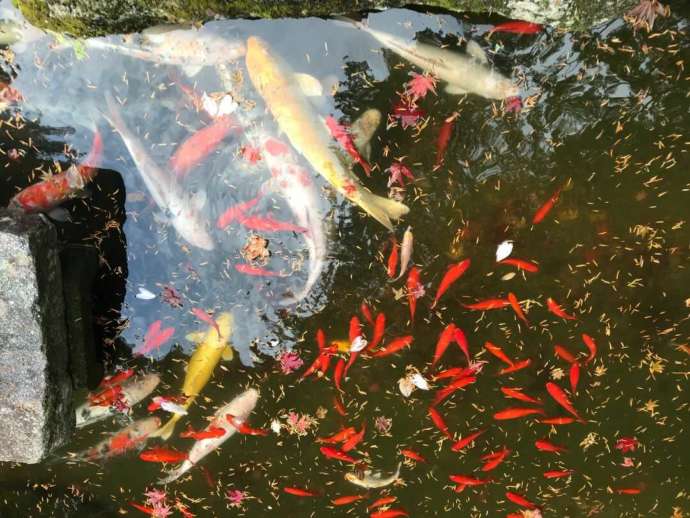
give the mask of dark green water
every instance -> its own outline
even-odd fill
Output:
[[[687,394],[690,293],[690,185],[688,76],[688,8],[677,4],[670,18],[658,20],[653,33],[635,32],[621,20],[612,20],[583,35],[548,30],[536,35],[486,35],[491,20],[475,16],[464,20],[397,10],[374,16],[371,25],[432,43],[455,44],[459,35],[477,40],[498,69],[520,82],[526,105],[520,113],[503,113],[500,103],[473,96],[429,95],[419,103],[429,120],[422,130],[382,127],[375,136],[371,163],[380,165],[370,179],[359,177],[374,193],[385,194],[389,164],[402,156],[417,178],[402,191],[411,210],[395,232],[399,241],[407,224],[414,228],[414,258],[426,290],[411,324],[405,297],[395,299],[404,282],[388,283],[385,270],[390,235],[378,223],[331,196],[329,265],[310,300],[298,308],[279,309],[268,302],[276,286],[227,269],[248,235],[238,227],[215,235],[223,244],[215,252],[183,251],[171,230],[161,229],[145,202],[127,201],[127,291],[121,317],[128,325],[121,337],[132,346],[139,344],[148,325],[159,318],[177,331],[152,362],[119,357],[118,363],[158,371],[164,381],[155,394],[176,394],[184,377],[185,354],[192,349],[183,336],[199,327],[189,309],[232,310],[239,325],[232,340],[241,357],[221,366],[184,423],[199,428],[216,407],[250,386],[262,390],[251,424],[261,428],[290,411],[322,417],[308,435],[234,436],[202,465],[168,487],[168,501],[182,500],[196,516],[367,516],[366,506],[381,496],[394,495],[410,516],[504,516],[521,508],[505,499],[506,490],[520,494],[542,507],[543,516],[687,516],[690,512],[689,398]],[[76,128],[42,140],[44,154],[31,151],[11,181],[26,186],[32,163],[47,157],[64,160],[56,141],[66,140],[83,153],[88,149],[92,127],[99,127],[107,140],[103,166],[121,172],[128,194],[145,191],[120,141],[99,116],[104,88],[125,88],[133,107],[128,113],[153,144],[178,142],[188,134],[171,124],[176,115],[192,125],[195,113],[180,106],[181,93],[169,86],[171,69],[103,53],[76,61],[72,52],[49,52],[46,41],[16,52],[20,65],[14,84],[27,98],[26,116],[39,113],[41,126]],[[80,431],[71,444],[41,466],[3,466],[0,475],[0,516],[144,516],[128,502],[142,503],[162,471],[131,454],[96,465],[65,461],[69,453],[87,448],[121,425],[108,420]],[[374,40],[351,29],[323,20],[217,22],[217,32],[241,39],[257,33],[272,43],[297,70],[341,80],[328,111],[349,121],[370,106],[389,114],[413,67],[392,53],[373,53]],[[343,384],[347,418],[334,411],[332,378],[299,380],[300,374],[283,375],[274,357],[278,348],[295,347],[308,366],[316,355],[315,332],[322,327],[329,339],[346,339],[349,321],[364,300],[387,316],[386,339],[412,333],[412,348],[382,359],[358,359]],[[428,374],[439,332],[452,321],[466,332],[474,359],[487,361],[476,383],[450,397],[440,408],[455,439],[481,428],[488,429],[471,448],[456,454],[426,414],[434,391],[403,398],[396,385],[409,364]],[[568,365],[552,353],[557,342],[584,357],[583,332],[594,337],[599,347],[595,359],[584,367],[573,403],[588,423],[551,427],[530,418],[496,422],[492,415],[509,406],[530,406],[504,398],[499,387],[519,387],[545,402],[548,415],[568,415],[546,394],[546,381],[568,387]],[[429,462],[403,465],[400,485],[370,491],[367,499],[344,507],[331,506],[333,497],[366,493],[343,479],[350,467],[322,456],[315,438],[364,423],[368,432],[354,454],[387,473],[394,471],[404,447],[422,454]],[[240,164],[235,141],[214,153],[193,185],[210,185],[209,219],[256,190],[260,179]],[[531,325],[525,327],[509,308],[481,313],[461,306],[483,299],[507,296],[512,291],[522,301]],[[495,247],[507,238],[515,242],[513,256],[537,262],[541,270],[502,280],[514,268],[495,264]],[[429,307],[448,264],[471,257],[471,267],[432,311]],[[482,348],[487,340],[501,346],[512,359],[531,358],[532,366],[510,376],[497,376],[501,363]],[[141,301],[134,296],[140,285],[158,294],[162,284],[173,284],[183,297],[183,308],[173,308],[160,299]],[[444,118],[458,111],[443,167],[434,170],[437,136]],[[493,483],[455,493],[449,474],[492,477]],[[299,237],[273,236],[270,245],[277,257],[300,250]],[[480,456],[506,447],[512,451],[502,465],[485,475]],[[535,211],[564,184],[559,201],[540,225],[530,224]],[[578,318],[571,322],[554,317],[545,306],[551,296]],[[537,451],[533,442],[544,437],[569,449],[559,454]],[[466,366],[461,351],[451,345],[440,367]],[[220,90],[213,68],[196,77],[201,89]],[[310,488],[321,496],[303,499],[283,493],[283,486]],[[224,494],[232,488],[249,494],[240,508],[231,508]],[[635,437],[641,445],[625,455],[614,448],[620,437]],[[77,228],[88,216],[82,200],[71,202]],[[546,480],[543,471],[573,469],[572,477]],[[393,420],[388,435],[375,431],[378,416]],[[190,441],[173,437],[169,445],[187,449]],[[3,187],[7,200],[16,191],[9,180]],[[275,211],[289,219],[289,212],[275,200]],[[641,490],[635,495],[614,493],[623,487]],[[144,403],[133,410],[136,418],[147,414]]]

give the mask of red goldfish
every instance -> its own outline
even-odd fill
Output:
[[[470,384],[476,382],[476,377],[472,376],[468,376],[466,377],[462,377],[455,380],[447,386],[437,391],[436,396],[432,404],[434,406],[438,405],[449,396],[454,392],[460,389],[465,387]]]
[[[321,453],[328,458],[329,458],[349,463],[356,464],[357,460],[343,452],[334,448],[326,446],[322,446],[320,449]]]
[[[524,497],[516,493],[512,492],[506,492],[506,498],[512,502],[523,507],[530,509],[536,509],[537,507],[536,505]]]
[[[572,364],[576,362],[575,356],[563,346],[556,344],[554,348],[556,355],[565,361]]]
[[[531,365],[531,359],[527,359],[516,362],[512,365],[508,367],[504,368],[499,371],[499,375],[503,375],[515,372],[523,369]]]
[[[392,496],[387,496],[378,499],[368,506],[367,510],[375,509],[375,508],[390,504],[396,501],[398,497]]]
[[[417,267],[413,266],[409,271],[406,284],[407,290],[407,295],[410,314],[411,321],[414,321],[414,317],[416,309],[417,300],[421,294],[420,274]]]
[[[391,251],[388,259],[387,266],[387,274],[389,278],[394,278],[396,274],[398,262],[398,249],[397,240],[393,237],[391,240]]]
[[[575,362],[576,363],[572,363],[569,372],[569,378],[572,394],[576,393],[580,375],[580,368],[579,363]]]
[[[201,321],[207,324],[215,329],[219,338],[221,337],[220,329],[218,325],[215,320],[208,315],[208,313],[198,308],[192,308],[192,312],[195,317]]]
[[[174,463],[188,459],[188,454],[186,453],[171,449],[158,447],[159,448],[151,448],[142,452],[139,456],[142,460],[149,462]]]
[[[571,470],[554,470],[552,471],[548,471],[543,473],[544,478],[550,478],[548,479],[559,478],[569,476],[575,471]]]
[[[533,224],[537,224],[541,222],[551,210],[555,204],[558,200],[562,189],[562,187],[557,189],[553,195],[538,209],[533,218]]]
[[[513,407],[498,412],[494,414],[494,419],[499,420],[505,420],[514,419],[536,414],[545,415],[545,413],[542,409],[534,408],[517,407]]]
[[[469,352],[469,345],[465,334],[462,329],[456,327],[454,331],[454,335],[453,337],[455,342],[461,349],[466,357],[468,364],[472,363],[471,362]]]
[[[137,347],[134,351],[134,355],[144,355],[154,350],[159,348],[173,336],[175,329],[172,327],[161,329],[162,324],[162,320],[157,320],[150,325],[145,335],[143,343],[141,347]]]
[[[469,476],[457,474],[455,475],[449,475],[450,480],[458,484],[465,486],[477,486],[486,484],[492,481],[489,479],[481,479]]]
[[[341,448],[343,452],[348,452],[355,448],[363,439],[365,435],[366,427],[363,423],[360,431],[350,436],[343,444]]]
[[[336,498],[331,500],[331,503],[336,506],[347,505],[366,498],[366,495],[351,495],[349,496],[344,496]]]
[[[455,335],[456,327],[454,323],[449,323],[441,333],[437,342],[433,360],[432,363],[432,367],[439,361],[445,352],[447,348],[453,340]]]
[[[548,452],[558,453],[559,452],[566,452],[567,448],[555,444],[545,439],[537,440],[536,439],[535,444],[536,448],[541,451]]]
[[[493,355],[508,365],[513,367],[514,362],[505,354],[501,348],[487,341],[484,345],[484,348],[488,351]]]
[[[402,451],[401,449],[401,454],[407,458],[414,460],[418,462],[426,463],[427,461],[424,457],[412,450],[407,449],[403,449]]]
[[[370,518],[392,518],[405,517],[409,516],[408,513],[403,510],[399,509],[390,509],[386,510],[374,512],[370,514]]]
[[[247,212],[255,206],[257,205],[262,195],[258,195],[250,200],[231,206],[218,217],[216,224],[217,228],[224,229],[234,221],[245,217],[246,212]]]
[[[360,164],[364,170],[368,177],[371,175],[371,167],[356,148],[352,137],[347,128],[339,123],[332,116],[328,116],[325,120],[326,125],[334,139],[339,143],[352,158],[356,162]]]
[[[567,314],[550,296],[547,300],[547,304],[548,310],[558,317],[563,318],[569,320],[576,320],[577,317]]]
[[[237,271],[246,275],[254,276],[271,277],[283,277],[285,274],[278,272],[247,264],[241,263],[239,264],[235,264],[235,268]]]
[[[508,295],[507,299],[512,308],[516,314],[525,324],[530,325],[523,311],[517,298],[514,293],[510,292]]]
[[[444,435],[450,439],[453,439],[444,420],[440,413],[433,407],[429,407],[428,413],[434,424]]]
[[[501,390],[503,394],[510,398],[513,398],[525,402],[540,405],[544,404],[539,400],[531,397],[525,394],[519,389],[515,388],[501,387],[500,391]]]
[[[471,304],[461,304],[466,308],[471,310],[475,310],[484,311],[503,308],[511,304],[507,299],[504,299],[491,298],[493,299],[488,299]]]
[[[395,338],[384,347],[383,347],[372,355],[374,357],[381,357],[393,354],[406,347],[410,346],[413,340],[413,335],[407,335],[401,337]]]
[[[240,224],[249,229],[261,232],[289,232],[304,233],[309,232],[307,228],[289,222],[277,220],[271,216],[247,215],[243,213],[237,217]]]
[[[99,387],[105,388],[120,384],[124,381],[130,378],[134,373],[134,369],[126,369],[115,374],[111,376],[105,376],[99,385]]]
[[[528,271],[528,272],[535,273],[539,271],[539,266],[531,262],[516,258],[507,258],[500,261],[499,260],[499,264],[504,264],[514,266],[521,270]]]
[[[442,279],[434,299],[434,301],[431,307],[434,308],[442,296],[454,282],[458,280],[467,270],[470,266],[471,262],[469,258],[449,267]]]
[[[226,414],[226,419],[239,433],[244,435],[261,436],[269,436],[269,431],[264,429],[259,429],[253,428],[248,425],[243,421],[238,421],[234,416],[230,414]]]
[[[341,387],[341,383],[346,364],[345,360],[343,358],[339,358],[335,368],[333,378],[335,387],[338,391],[342,391]]]
[[[563,390],[559,386],[552,382],[547,382],[546,387],[547,391],[555,401],[559,404],[566,410],[570,413],[580,422],[585,422],[579,415]]]
[[[360,310],[363,316],[367,321],[370,325],[374,325],[373,317],[370,309],[366,302],[362,302],[360,306]]]
[[[284,487],[283,490],[285,493],[296,496],[305,497],[312,497],[317,496],[317,493],[309,490],[293,487]]]
[[[575,418],[571,417],[563,416],[558,417],[546,418],[540,420],[540,423],[552,425],[564,425],[571,424],[575,422]]]
[[[482,430],[479,430],[468,435],[462,438],[455,443],[452,447],[452,451],[456,452],[460,451],[464,448],[471,443],[481,435],[486,432],[486,428]]]
[[[496,32],[500,32],[518,34],[534,34],[542,31],[543,27],[541,24],[519,20],[510,21],[502,23],[495,26],[490,30],[490,34]]]
[[[231,117],[224,116],[215,119],[212,123],[196,131],[179,146],[169,161],[169,166],[174,172],[178,178],[182,178],[187,174],[189,170],[200,162],[212,151],[217,147],[220,143],[232,130],[238,131],[241,129]]]
[[[384,312],[377,313],[375,324],[374,322],[374,328],[373,337],[371,341],[367,346],[367,350],[373,350],[381,341],[383,337],[385,329],[386,318]]]
[[[595,342],[593,338],[586,334],[582,334],[582,339],[589,351],[589,355],[585,363],[590,363],[596,355],[597,351],[597,347]]]
[[[323,438],[317,438],[317,442],[324,443],[334,443],[343,442],[356,433],[355,427],[347,427],[349,428],[344,428],[335,434],[329,437]]]
[[[438,169],[441,165],[443,163],[444,155],[453,132],[454,121],[460,114],[456,112],[445,119],[439,131],[436,148],[436,155],[434,169]]]
[[[214,427],[213,426],[201,431],[194,431],[190,426],[187,431],[180,433],[180,438],[191,438],[197,440],[222,437],[226,434],[226,430],[219,427]]]
[[[492,470],[499,466],[511,452],[505,447],[503,450],[485,455],[480,458],[486,462],[481,469],[484,473]]]

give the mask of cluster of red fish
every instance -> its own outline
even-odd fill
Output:
[[[537,417],[539,423],[551,426],[562,426],[575,423],[586,424],[586,420],[575,407],[572,398],[576,396],[581,369],[592,362],[597,354],[597,341],[586,333],[581,334],[588,355],[582,359],[560,344],[554,346],[555,355],[569,364],[569,393],[554,381],[545,382],[545,393],[566,413],[558,415],[547,414],[544,400],[528,394],[520,387],[501,386],[500,391],[506,398],[520,401],[523,405],[504,408],[493,413],[493,420],[500,421]],[[385,340],[386,315],[380,311],[374,319],[371,309],[363,302],[359,312],[372,329],[371,340],[361,350],[351,345],[345,355],[339,341],[328,344],[324,331],[319,329],[316,334],[318,353],[314,361],[302,374],[302,378],[315,374],[323,377],[328,374],[332,359],[337,358],[331,379],[337,391],[334,401],[335,408],[342,417],[348,415],[341,396],[345,393],[342,387],[349,370],[360,356],[370,360],[397,353],[411,346],[414,339],[412,335],[398,336]],[[431,364],[431,370],[437,366],[451,344],[457,344],[468,365],[452,367],[430,374],[434,383],[445,385],[437,389],[428,409],[428,415],[435,427],[448,439],[452,441],[451,450],[457,452],[465,450],[489,428],[470,430],[457,440],[446,423],[441,406],[451,395],[476,383],[486,362],[474,360],[465,332],[455,323],[451,322],[439,334]],[[360,427],[346,426],[332,436],[320,439],[320,452],[327,458],[355,465],[363,465],[364,459],[352,456],[352,452],[364,438],[367,423],[362,423]],[[529,326],[529,322],[516,295],[511,292],[504,298],[491,298],[462,306],[470,310],[487,311],[511,307],[519,319]],[[485,350],[505,365],[498,371],[499,378],[530,367],[534,364],[531,358],[513,359],[500,347],[488,341],[484,345]],[[435,309],[443,297],[471,266],[471,259],[465,259],[449,267],[440,282],[430,307]],[[409,271],[406,285],[410,319],[410,325],[414,322],[419,295],[424,292],[420,269],[414,266]],[[448,477],[455,485],[455,491],[460,492],[468,488],[496,482],[494,479],[467,474],[452,474]],[[511,450],[506,447],[481,455],[482,465],[480,471],[485,473],[495,470],[510,456]],[[507,500],[529,511],[537,512],[541,507],[524,495],[509,490],[504,493]],[[535,212],[533,224],[541,223],[559,200],[561,187]],[[535,262],[514,258],[507,258],[498,262],[528,273],[536,273],[540,270]],[[559,454],[567,451],[566,447],[542,437],[533,443],[539,452]],[[577,321],[577,317],[566,312],[552,297],[546,299],[547,311],[566,321]],[[350,321],[349,344],[364,340],[359,316],[353,316]],[[572,476],[575,470],[559,468],[545,471],[543,475],[547,480]],[[333,505],[351,504],[364,499],[366,495],[341,496],[332,500]],[[397,251],[394,245],[385,268],[389,277],[397,270]],[[404,449],[400,452],[405,458],[420,462],[427,462],[425,457],[412,449]],[[374,512],[370,516],[407,516],[406,510],[398,509]],[[635,439],[622,438],[616,446],[623,452],[636,447]],[[287,493],[299,496],[317,496],[311,489],[283,488]],[[621,494],[638,494],[641,487],[615,487],[614,492]],[[509,514],[516,518],[524,514]]]

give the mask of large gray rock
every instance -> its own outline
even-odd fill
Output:
[[[40,217],[11,214],[0,209],[0,323],[0,423],[0,461],[39,463],[48,453],[68,440],[73,430],[75,415],[72,403],[72,383],[68,370],[68,354],[61,276],[55,229]]]

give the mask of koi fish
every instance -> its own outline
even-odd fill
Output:
[[[331,500],[331,503],[336,506],[347,505],[363,499],[367,498],[367,495],[350,495],[348,496],[342,496]]]
[[[468,93],[473,93],[489,99],[501,99],[518,95],[520,90],[510,80],[488,66],[488,59],[485,53],[476,42],[470,41],[467,46],[467,53],[463,54],[418,42],[411,45],[391,34],[373,29],[361,23],[347,20],[359,29],[368,33],[382,45],[429,73],[447,83],[446,92],[457,95]]]
[[[224,430],[225,434],[215,437],[199,438],[189,451],[188,458],[176,469],[158,482],[160,484],[168,484],[178,479],[196,465],[200,463],[202,459],[217,449],[236,433],[236,428],[231,425],[225,417],[230,414],[243,421],[249,418],[259,399],[259,392],[253,388],[245,391],[234,398],[228,403],[217,409],[205,430],[201,432],[217,429]]]
[[[507,258],[500,261],[499,260],[499,264],[503,264],[507,265],[514,266],[520,270],[523,270],[531,273],[535,273],[539,271],[539,266],[531,262],[520,259],[514,258]]]
[[[414,239],[412,231],[412,227],[408,226],[403,236],[400,255],[401,255],[400,268],[400,272],[398,276],[392,281],[394,282],[401,278],[407,270],[408,266],[409,266],[413,250],[413,241]]]
[[[593,338],[586,334],[582,334],[582,339],[589,351],[589,355],[585,363],[590,363],[595,357],[597,352],[597,348],[596,343]]]
[[[470,266],[471,261],[469,258],[450,266],[442,279],[434,299],[434,301],[431,307],[434,308],[442,296],[449,288],[456,281],[465,273]]]
[[[407,296],[410,314],[411,321],[414,321],[414,317],[416,309],[417,299],[420,292],[421,285],[420,282],[420,274],[418,269],[414,266],[409,271],[406,285],[407,289]]]
[[[549,311],[555,315],[561,318],[568,320],[577,320],[577,317],[572,315],[567,314],[550,296],[547,300],[547,306]]]
[[[439,131],[436,144],[436,155],[434,169],[438,169],[443,162],[446,150],[453,132],[453,128],[455,120],[460,114],[456,112],[445,119]]]
[[[76,458],[80,460],[91,461],[101,460],[113,457],[144,445],[150,433],[156,430],[160,425],[160,420],[156,417],[147,417],[136,421],[106,438],[93,447],[77,455]]]
[[[585,422],[579,415],[563,390],[559,386],[552,382],[547,382],[546,387],[547,391],[555,401],[576,418],[580,422],[584,423]]]
[[[394,339],[384,347],[383,347],[378,351],[372,354],[373,357],[381,357],[390,355],[395,353],[402,349],[411,345],[413,340],[413,335],[408,335],[400,337]]]
[[[493,299],[488,299],[471,304],[462,304],[466,309],[484,311],[503,308],[511,304],[507,299],[501,299],[491,298]]]
[[[444,329],[441,333],[437,342],[433,360],[432,363],[432,368],[439,361],[445,352],[447,348],[453,340],[455,335],[456,327],[454,323],[449,323]]]
[[[535,440],[535,447],[540,451],[557,453],[562,452],[566,452],[567,448],[555,444],[545,439]]]
[[[325,123],[330,132],[332,137],[340,144],[355,162],[360,164],[367,176],[371,176],[371,167],[366,160],[362,157],[357,148],[350,133],[348,131],[346,127],[341,124],[332,116],[328,116],[325,120]]]
[[[486,428],[472,433],[462,438],[455,443],[451,448],[452,451],[457,452],[461,451],[463,449],[478,438],[481,435],[486,432]]]
[[[452,440],[452,436],[449,431],[444,419],[440,413],[432,406],[428,408],[428,413],[432,421],[437,428],[447,437]]]
[[[392,475],[385,477],[379,472],[374,474],[371,470],[366,470],[360,474],[356,472],[352,473],[346,473],[345,478],[347,481],[360,487],[371,489],[376,489],[388,486],[398,480],[400,475],[401,463],[399,463],[396,470]]]
[[[285,274],[271,270],[260,267],[242,263],[234,264],[236,270],[241,273],[246,275],[264,277],[284,277]]]
[[[225,435],[227,431],[223,428],[217,427],[208,427],[207,429],[200,431],[195,431],[189,426],[188,430],[179,434],[180,438],[189,438],[197,440],[215,438],[221,437]]]
[[[208,125],[196,131],[183,142],[175,151],[169,160],[168,165],[179,179],[184,178],[189,171],[191,169],[199,163],[221,143],[228,135],[231,131],[240,129],[234,120],[228,116],[222,116],[215,119]]]
[[[525,315],[515,294],[509,291],[507,298],[509,303],[516,314],[525,324],[530,325]]]
[[[503,375],[519,371],[531,365],[532,360],[528,358],[528,359],[523,360],[516,362],[512,365],[508,367],[504,368],[499,371],[499,375]]]
[[[484,348],[493,355],[508,365],[512,367],[514,363],[503,351],[501,348],[488,341],[484,343]]]
[[[144,451],[139,455],[139,459],[149,462],[172,463],[176,463],[187,459],[189,454],[172,449],[159,447],[158,447],[156,448],[152,448]]]
[[[300,488],[292,487],[284,487],[283,490],[286,493],[294,496],[305,497],[314,497],[318,495],[317,493],[309,490]]]
[[[391,251],[388,259],[387,266],[387,274],[389,278],[394,278],[397,270],[398,258],[398,244],[394,236],[391,240]]]
[[[424,457],[412,450],[407,449],[403,449],[402,451],[401,449],[401,454],[405,457],[413,460],[417,462],[419,462],[426,463],[427,461]]]
[[[247,212],[257,205],[262,195],[257,195],[256,197],[241,203],[232,206],[225,210],[218,218],[216,224],[217,228],[224,229],[233,222],[240,219]]]
[[[197,347],[188,362],[186,373],[181,392],[186,399],[182,406],[188,410],[210,379],[216,366],[221,359],[232,360],[233,352],[229,344],[233,326],[233,318],[231,313],[225,312],[218,316],[216,323],[221,332],[217,333],[215,327],[211,326],[205,331],[194,333],[187,337],[198,343]],[[175,426],[182,416],[177,414],[172,416],[170,420],[152,436],[166,440],[172,435]]]
[[[536,509],[537,507],[536,505],[524,497],[516,493],[512,492],[506,492],[506,498],[512,502],[523,507],[530,509]]]
[[[349,463],[356,464],[358,461],[352,457],[341,451],[331,447],[323,446],[319,448],[321,452],[325,457]]]
[[[261,436],[269,436],[269,430],[253,428],[246,424],[246,419],[242,419],[241,417],[228,413],[225,417],[228,423],[234,428],[242,435]]]
[[[89,394],[88,399],[91,405],[96,406],[109,406],[113,404],[122,397],[122,387],[119,385],[114,385],[103,390],[95,394]]]
[[[363,188],[355,176],[346,168],[330,145],[331,138],[327,129],[313,107],[299,90],[293,79],[293,74],[286,63],[272,52],[268,44],[260,38],[253,36],[247,39],[246,65],[251,82],[264,100],[277,123],[292,145],[318,173],[322,175],[335,189],[349,200],[359,206],[387,228],[392,231],[392,220],[396,220],[409,212],[409,208],[399,202],[378,196]]]
[[[510,398],[516,399],[525,402],[539,405],[543,405],[543,402],[537,399],[531,397],[525,394],[519,389],[515,388],[501,387],[500,391],[501,390],[503,394]]]
[[[15,195],[10,202],[10,207],[19,208],[28,214],[40,212],[45,212],[55,219],[64,220],[64,216],[57,211],[57,207],[81,191],[95,177],[96,167],[102,155],[103,143],[100,133],[95,131],[90,151],[80,165],[72,165],[65,171],[51,175],[47,178],[24,189]]]
[[[99,386],[100,387],[105,388],[120,384],[134,375],[135,371],[131,369],[126,369],[109,376],[104,377]]]
[[[171,223],[179,235],[192,246],[211,251],[215,246],[204,219],[199,212],[192,197],[186,193],[175,177],[172,177],[161,169],[149,155],[140,141],[129,129],[122,118],[112,94],[108,91],[105,96],[108,109],[107,119],[120,135],[132,158],[137,167],[138,172],[156,204],[163,212],[171,214]]]
[[[131,408],[152,393],[160,382],[160,378],[158,374],[154,373],[150,373],[132,377],[126,380],[120,385],[121,389],[119,401],[124,408]],[[114,406],[103,406],[93,405],[88,401],[76,408],[76,427],[81,428],[99,421],[111,416],[115,414],[116,410]]]
[[[519,20],[515,20],[502,23],[495,26],[489,31],[489,35],[495,32],[500,32],[518,34],[535,34],[542,31],[543,27],[541,24]]]
[[[240,214],[237,219],[245,228],[259,232],[286,232],[305,233],[309,230],[305,227],[288,222],[278,220],[269,215],[270,216],[248,215]]]
[[[537,224],[541,222],[551,210],[555,204],[559,199],[562,188],[563,187],[559,187],[549,199],[538,209],[533,218],[532,223]]]
[[[538,414],[542,415],[546,415],[544,410],[536,408],[514,407],[497,412],[493,415],[494,419],[499,420],[507,420],[525,417],[531,415]]]

